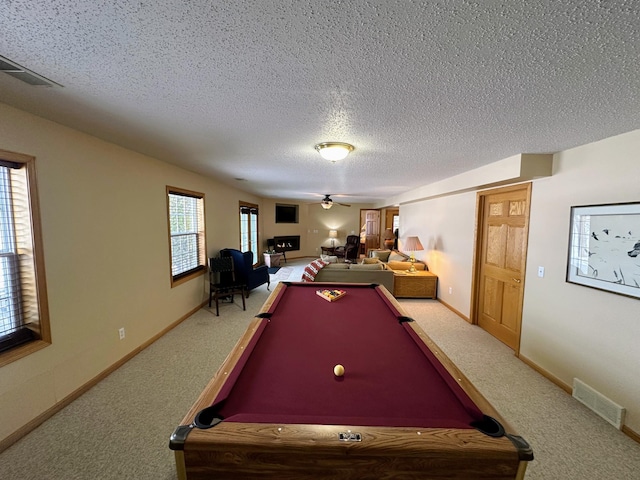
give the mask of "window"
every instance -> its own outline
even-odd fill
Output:
[[[206,269],[207,259],[206,252],[204,216],[204,194],[167,186],[167,199],[170,243],[171,265],[171,286],[175,286],[202,274]]]
[[[258,234],[258,217],[259,211],[257,205],[241,202],[240,203],[240,250],[243,252],[251,251],[253,254],[253,265],[256,265],[259,261]]]
[[[392,227],[392,231],[395,233],[398,229],[399,231],[399,221],[400,219],[399,214],[394,214],[396,215],[393,215]]]
[[[35,351],[45,347],[51,343],[42,245],[37,190],[35,179],[35,159],[29,156],[0,150],[0,365],[4,365]]]

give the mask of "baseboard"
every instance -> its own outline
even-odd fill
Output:
[[[521,354],[516,356],[534,370],[566,392],[567,394],[572,395],[572,387],[561,380],[546,370],[537,365],[537,364]],[[633,440],[640,444],[640,434],[623,424],[621,431]]]
[[[623,425],[621,431],[638,443],[640,443],[640,434],[631,429],[625,425]]]
[[[0,453],[8,448],[85,393],[105,378],[130,360],[143,350],[149,346],[203,307],[207,305],[208,300],[187,313],[126,355],[106,369],[71,393],[64,398],[8,436],[0,441]]]
[[[439,298],[437,298],[438,302],[439,302],[448,309],[464,320],[469,323],[471,323],[471,322],[470,318],[466,316]]]
[[[537,365],[537,364],[521,354],[515,356],[519,357],[518,358],[534,370],[563,390],[570,395],[572,394],[572,387],[561,380],[546,370]]]
[[[521,354],[517,353],[516,357],[547,379],[570,395],[572,394],[572,387],[561,380],[557,377],[541,367],[531,360]],[[640,444],[640,434],[639,434],[627,426],[623,424],[621,431],[633,440]],[[445,302],[438,298],[437,300],[444,306],[469,323],[471,323],[470,319],[449,305]]]

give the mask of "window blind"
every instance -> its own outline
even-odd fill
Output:
[[[0,351],[37,337],[39,318],[38,300],[32,240],[31,219],[26,170],[22,164],[2,161],[0,165],[0,339]]]
[[[188,274],[198,269],[203,268],[205,255],[204,236],[204,219],[203,198],[179,192],[173,192],[168,193],[169,203],[169,216],[171,247],[171,268],[173,278]]]

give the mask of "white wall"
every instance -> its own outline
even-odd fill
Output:
[[[207,246],[209,255],[216,254],[221,248],[239,245],[238,209],[232,207],[242,200],[259,203],[260,199],[190,172],[125,149],[10,107],[0,103],[0,148],[35,156],[41,214],[52,343],[49,347],[0,368],[0,441],[48,409],[202,303],[206,298],[205,275],[170,289],[169,245],[165,186],[170,185],[205,193]],[[121,326],[126,329],[126,339],[120,342],[117,332]]]
[[[569,386],[576,376],[627,409],[626,426],[640,433],[640,384],[637,373],[640,369],[640,300],[626,297],[565,282],[570,207],[576,205],[640,201],[640,175],[638,171],[638,153],[640,149],[640,130],[555,154],[553,161],[553,175],[533,182],[521,345],[520,354]],[[418,234],[426,250],[415,255],[427,262],[431,270],[439,276],[438,297],[464,316],[470,316],[476,199],[476,193],[462,193],[400,205],[401,239]],[[537,277],[537,266],[545,266],[545,278]],[[447,293],[451,285],[453,294]]]

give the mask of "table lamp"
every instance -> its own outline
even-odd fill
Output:
[[[331,245],[333,249],[335,246],[335,240],[337,237],[337,230],[330,230],[329,232],[329,236],[331,239]]]
[[[414,264],[415,262],[415,251],[417,250],[419,251],[424,249],[418,237],[416,236],[410,236],[405,240],[404,250],[411,252],[411,258],[410,256],[411,266],[408,272],[411,273],[415,273],[416,271]]]
[[[384,243],[385,248],[389,249],[393,249],[394,239],[395,237],[393,233],[391,228],[386,228],[386,229],[383,235]]]

